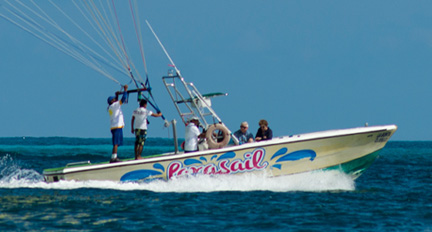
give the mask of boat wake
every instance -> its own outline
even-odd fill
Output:
[[[0,188],[30,188],[53,189],[67,190],[84,188],[105,189],[110,189],[123,191],[142,190],[157,192],[206,192],[229,191],[270,191],[279,192],[302,191],[312,192],[335,191],[351,191],[355,190],[355,183],[353,179],[344,173],[337,171],[317,171],[286,176],[270,178],[264,174],[260,175],[254,174],[233,175],[219,176],[210,176],[206,175],[191,177],[174,179],[168,182],[159,180],[147,183],[140,183],[130,182],[122,183],[110,181],[85,181],[81,182],[73,181],[63,181],[52,183],[48,183],[44,182],[43,175],[34,170],[21,168],[8,154],[0,159]]]
[[[18,163],[14,161],[12,157],[8,153],[6,155],[0,158],[0,186],[2,189],[7,182],[6,187],[8,184],[10,188],[23,187],[20,183],[25,183],[27,184],[43,182],[44,180],[43,176],[35,170],[27,169],[22,168]]]
[[[302,191],[311,192],[334,191],[340,190],[345,191],[351,191],[355,190],[355,182],[351,177],[338,171],[318,171],[271,178],[265,175],[250,174],[236,175],[214,176],[203,175],[191,178],[185,178],[173,180],[169,182],[162,181],[149,183],[143,186],[148,190],[159,192],[203,192],[226,191],[268,191],[281,192]]]

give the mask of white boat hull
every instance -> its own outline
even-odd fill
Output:
[[[63,180],[74,180],[78,181],[95,180],[128,181],[149,181],[157,179],[169,180],[174,177],[203,174],[210,175],[227,175],[257,172],[265,172],[270,176],[280,176],[317,170],[338,169],[351,175],[356,178],[367,168],[371,165],[378,156],[379,152],[397,129],[395,125],[378,126],[326,131],[275,138],[269,141],[251,143],[212,150],[199,151],[191,153],[167,154],[140,160],[133,160],[116,163],[87,164],[61,168],[47,169],[43,172],[46,182],[52,182]]]

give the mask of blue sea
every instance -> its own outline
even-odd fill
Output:
[[[208,176],[175,180],[169,182],[159,181],[147,183],[120,183],[104,181],[44,183],[42,173],[43,169],[63,166],[68,163],[90,160],[94,163],[109,160],[112,147],[109,139],[64,138],[60,137],[40,138],[23,137],[19,138],[0,138],[0,231],[222,231],[432,231],[432,142],[416,142],[390,141],[381,152],[378,160],[359,178],[355,180],[337,171],[306,173],[279,178],[267,178],[263,176],[234,176],[212,177]],[[148,140],[145,146],[144,154],[155,154],[172,150],[172,140],[154,138]],[[126,139],[124,146],[119,149],[119,158],[133,158],[133,139]]]

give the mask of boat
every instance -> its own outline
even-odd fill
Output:
[[[98,180],[146,182],[156,180],[169,180],[175,178],[199,175],[236,175],[248,173],[264,173],[268,178],[321,170],[338,170],[352,176],[354,180],[361,175],[376,159],[388,140],[397,129],[397,125],[384,125],[325,131],[273,138],[273,140],[228,146],[222,148],[205,150],[189,153],[175,152],[156,155],[139,160],[132,160],[115,163],[104,163],[92,164],[88,162],[71,164],[61,168],[45,169],[43,173],[46,182],[55,182],[63,180],[73,180],[77,181]]]
[[[184,124],[187,124],[187,117],[195,116],[200,118],[201,125],[206,133],[206,138],[202,140],[198,151],[187,153],[179,151],[176,136],[176,121],[173,119],[174,143],[173,152],[155,155],[139,160],[129,160],[117,163],[103,163],[93,164],[89,161],[69,164],[65,167],[44,170],[43,174],[47,182],[54,182],[65,180],[85,181],[92,180],[105,180],[125,182],[147,182],[157,180],[169,181],[174,178],[188,177],[200,175],[238,175],[248,173],[264,174],[269,177],[276,177],[314,171],[329,170],[338,170],[347,174],[356,179],[375,161],[387,142],[397,129],[397,125],[367,126],[347,129],[333,130],[279,137],[268,140],[251,143],[239,144],[236,138],[217,115],[211,106],[211,98],[217,96],[227,96],[223,93],[201,94],[193,83],[187,83],[173,63],[168,76],[163,77],[164,84]],[[186,105],[183,111],[180,105]],[[209,117],[212,121],[208,121],[205,117]]]
[[[177,142],[176,127],[177,123],[175,119],[170,123],[163,117],[166,126],[172,126],[175,143],[172,152],[152,155],[139,160],[125,160],[115,163],[104,162],[94,163],[87,161],[70,163],[63,167],[44,169],[43,174],[46,182],[104,180],[102,181],[143,182],[158,180],[168,181],[177,178],[205,175],[219,175],[264,174],[269,177],[276,177],[321,170],[339,170],[357,179],[376,159],[380,152],[397,129],[397,125],[370,126],[308,133],[278,137],[265,141],[241,144],[212,108],[211,98],[228,95],[224,93],[201,94],[193,83],[187,83],[148,21],[146,21],[148,27],[153,34],[169,61],[169,72],[162,79],[169,95],[180,117],[182,126],[187,124],[190,117],[199,117],[200,125],[206,136],[200,143],[199,151],[187,153],[180,150]],[[160,111],[152,95],[140,33],[137,0],[134,5],[129,1],[130,8],[122,1],[75,2],[36,2],[8,1],[0,6],[0,17],[6,20],[91,68],[121,86],[125,81],[117,80],[118,76],[125,77],[137,87],[128,93],[137,93],[139,99],[145,98],[156,111]],[[132,42],[122,32],[130,30],[120,30],[126,21],[128,17],[133,23],[128,25],[128,29],[135,28],[135,34],[129,38],[137,38],[136,45],[139,49],[146,75],[139,75],[142,70],[132,62],[132,55],[127,47]],[[127,17],[121,16],[121,10],[127,11]],[[73,27],[67,31],[64,25]],[[63,18],[56,21],[55,16]],[[75,14],[68,11],[77,10]],[[83,26],[80,22],[89,23]]]

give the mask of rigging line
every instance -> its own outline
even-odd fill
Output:
[[[47,39],[51,39],[52,42],[57,42],[59,46],[62,46],[66,51],[67,49],[67,45],[66,41],[59,37],[58,35],[54,34],[47,30],[48,29],[35,21],[29,16],[22,11],[16,8],[16,7],[12,7],[15,9],[19,12],[20,12],[23,17],[19,17],[17,14],[13,14],[20,19],[25,23],[30,26],[36,31],[37,31],[42,35],[44,35]],[[34,11],[32,9],[25,5],[21,4],[22,6],[38,17],[52,26],[55,27],[55,25],[50,22],[50,19],[45,18],[41,15]],[[35,6],[43,13],[44,13],[36,4]],[[61,40],[64,44],[60,43]],[[61,31],[61,30],[57,28],[57,30]],[[35,25],[33,26],[30,25]]]
[[[100,67],[102,66],[94,59],[102,60],[102,62],[108,65],[114,69],[116,69],[121,72],[113,63],[109,61],[98,53],[79,40],[72,36],[64,30],[53,20],[32,0],[33,4],[46,16],[46,21],[48,20],[52,22],[50,24],[60,32],[67,36],[70,40],[70,41],[75,43],[79,48],[79,49],[82,53],[87,55],[92,61],[94,65],[98,65]],[[50,0],[48,1],[61,13],[71,22],[76,26],[77,26],[81,31],[86,32],[60,8]],[[94,43],[98,44],[96,41]],[[87,34],[89,37],[88,33]]]
[[[119,22],[117,13],[115,5],[114,0],[111,0],[116,20],[119,33],[123,47],[123,51],[127,61],[128,65],[128,69],[130,72],[130,65],[129,67],[130,62],[129,58],[126,52],[126,48],[125,45],[124,40],[121,29]]]
[[[22,29],[32,35],[41,40],[45,42],[49,45],[70,56],[74,58],[78,61],[91,68],[115,82],[121,85],[121,83],[104,71],[96,67],[92,67],[92,65],[84,62],[85,61],[81,60],[73,55],[73,54],[68,53],[62,49],[51,42],[35,33],[21,25],[17,23],[8,17],[0,13],[0,16],[7,20],[8,21]]]
[[[117,36],[116,36],[114,28],[109,22],[109,17],[107,17],[105,9],[101,3],[101,8],[104,9],[105,15],[104,17],[101,12],[97,7],[94,1],[90,1],[92,4],[92,8],[90,8],[90,5],[86,4],[88,11],[92,14],[93,18],[97,23],[99,30],[105,36],[100,36],[105,39],[108,43],[107,43],[115,53],[118,58],[121,62],[122,66],[125,70],[125,74],[129,77],[129,73],[128,64],[121,49],[121,46]]]
[[[48,43],[60,50],[64,49],[64,51],[68,50],[66,44],[62,39],[48,31],[41,25],[37,23],[33,20],[26,14],[14,6],[11,6],[18,12],[14,12],[10,9],[6,9],[7,11],[18,19],[19,19],[28,26],[27,31],[35,36]],[[23,25],[20,25],[21,28],[25,28]],[[36,32],[40,32],[40,35],[37,35]],[[31,28],[35,31],[31,31],[30,29]],[[19,23],[15,21],[16,24],[20,24]],[[55,46],[54,42],[58,44]],[[17,14],[21,13],[21,16]],[[45,35],[45,38],[41,37]],[[48,39],[50,40],[52,41],[48,41]]]
[[[142,95],[142,97],[144,97],[147,101],[157,112],[161,112],[159,108],[158,108],[156,104],[155,104],[151,101],[150,100],[148,97]],[[165,119],[164,115],[161,116],[164,121],[166,121],[166,117]]]
[[[96,52],[92,50],[86,46],[86,48],[90,50],[96,55],[100,58],[106,60],[106,64],[107,63],[112,67],[116,69],[121,70],[117,67],[114,66],[119,65],[120,65],[121,68],[121,64],[117,63],[118,64],[113,63],[112,61],[117,61],[112,55],[111,53],[110,53],[97,41],[86,31],[78,24],[65,12],[57,5],[51,0],[48,1],[60,12],[74,25],[88,38],[96,45],[109,57],[111,61],[108,61],[108,59],[107,59]]]
[[[139,86],[135,78],[132,73],[130,66],[130,60],[126,52],[126,47],[125,45],[123,36],[120,25],[117,12],[115,5],[114,0],[110,1],[112,2],[113,8],[115,15],[118,28],[118,29],[120,36],[123,47],[124,52],[128,62],[128,67],[131,77],[134,81],[137,88],[139,88]]]
[[[115,5],[113,2],[113,6],[114,10],[111,8],[110,4],[107,4],[108,9],[112,16],[111,18],[117,19],[117,24],[119,28],[117,35],[116,37],[116,34],[117,30],[112,29],[114,28],[109,22],[109,17],[107,17],[106,11],[102,3],[101,6],[102,10],[105,15],[105,17],[102,16],[101,11],[97,10],[96,6],[93,1],[94,10],[103,22],[105,26],[111,34],[111,35],[115,40],[117,43],[119,50],[116,50],[120,53],[118,54],[124,55],[125,58],[127,62],[127,65],[125,61],[124,63],[124,67],[127,68],[128,74],[129,77],[133,79],[134,82],[137,82],[136,78],[132,75],[132,73],[131,69],[133,68],[140,79],[142,79],[138,71],[134,65],[134,63],[129,58],[127,55],[128,53],[127,48],[124,43],[124,40],[122,35]],[[123,48],[121,45],[118,39],[118,37],[120,37],[123,44]],[[136,84],[136,85],[138,89],[138,85]]]
[[[148,78],[148,71],[147,64],[145,59],[145,55],[144,48],[141,26],[141,23],[139,10],[138,1],[136,0],[133,1],[134,5],[135,13],[137,19],[136,20],[138,30],[139,40],[141,44],[143,51],[144,65],[146,76],[147,82]]]
[[[136,21],[134,11],[133,9],[131,0],[129,0],[129,4],[133,20],[134,25],[137,38],[139,45],[141,56],[145,70],[146,78],[148,79],[147,65],[146,65],[144,53],[142,42],[142,41],[140,37],[139,30],[138,30]],[[138,5],[135,5],[135,9],[138,9],[137,6]],[[139,11],[137,10],[136,10],[137,12]],[[138,17],[138,12],[137,15]]]
[[[118,28],[119,36],[120,36],[123,47],[121,47],[119,41],[118,43],[120,48],[124,48],[122,50],[126,59],[127,63],[127,68],[129,73],[137,88],[139,88],[139,87],[135,78],[132,73],[131,68],[131,62],[133,66],[133,64],[129,58],[127,54],[127,49],[125,45],[124,40],[121,29],[114,1],[112,1],[112,5],[113,7],[111,11],[115,17]],[[111,29],[111,32],[115,31]],[[104,21],[105,23],[107,22],[105,21]],[[108,5],[109,7],[109,4]]]
[[[95,11],[95,12],[92,11],[90,7],[87,3],[86,1],[83,1],[89,15],[93,18],[96,23],[97,27],[96,26],[95,30],[100,32],[105,36],[101,38],[105,38],[105,42],[106,41],[108,46],[114,51],[118,58],[124,65],[122,65],[125,70],[125,73],[128,77],[128,73],[127,64],[126,65],[121,57],[121,53],[117,53],[115,47],[107,34],[103,28],[101,23],[95,13],[99,13],[98,12],[97,10],[93,8]],[[118,42],[114,35],[113,38]],[[103,19],[100,20],[104,21]],[[99,30],[96,29],[99,28]]]
[[[75,0],[72,0],[72,1],[74,5],[81,14],[86,20],[93,29],[97,34],[101,38],[102,38],[105,43],[110,47],[114,48],[115,47],[111,46],[109,42],[101,32],[95,24],[94,21],[91,21],[88,15],[92,16],[92,15],[86,5],[85,7],[83,8],[87,10],[87,15],[83,10],[80,6],[79,7]],[[122,63],[122,59],[120,57],[118,60],[114,58],[113,59],[113,60],[120,61],[119,63],[121,67],[125,67],[124,66]],[[105,50],[103,46],[101,44],[100,47],[104,50]],[[107,52],[106,53],[111,55],[111,53]],[[95,19],[95,21],[97,20],[93,17],[91,18]],[[117,55],[115,52],[115,51],[113,52]],[[90,35],[89,37],[91,37]]]
[[[80,48],[75,48],[82,51],[80,52],[86,53],[86,50],[81,47],[84,46],[88,49],[90,50],[90,49],[70,35],[65,31],[53,20],[33,1],[31,1],[33,4],[45,17],[40,14],[39,14],[27,6],[21,3],[20,4],[25,8],[50,25],[67,36],[71,41],[76,43]],[[69,52],[69,55],[78,60],[81,60],[82,63],[89,62],[91,62],[80,55],[82,54],[76,54],[76,52],[67,46],[69,43],[57,35],[46,32],[45,36],[55,42],[60,46],[63,47],[65,53]],[[92,67],[94,70],[95,63],[94,59],[92,64],[87,64],[87,66]],[[45,28],[38,24],[37,24],[41,28]],[[45,34],[40,31],[42,30],[38,31],[42,34]],[[61,50],[58,46],[57,49]],[[51,36],[47,35],[51,34]]]
[[[29,17],[23,12],[14,6],[10,6],[20,13],[28,19],[21,17],[14,13],[9,9],[6,10],[17,18],[22,20],[29,27],[26,27],[16,21],[9,19],[7,20],[14,24],[38,38],[57,49],[74,58],[84,64],[92,68],[101,73],[105,76],[117,82],[114,78],[105,71],[101,69],[99,63],[95,59],[101,60],[105,63],[114,68],[116,67],[110,62],[105,59],[105,60],[95,51],[93,55],[88,53],[82,46],[85,46],[87,49],[92,50],[81,42],[73,37],[65,31],[49,17],[47,15],[39,6],[32,1],[33,5],[43,13],[46,17],[42,16],[33,10],[30,9],[30,13],[31,12],[56,29],[64,34],[73,42],[79,46],[79,48],[68,42],[59,36],[47,31],[44,27],[37,23]],[[83,57],[82,54],[77,53],[77,50],[87,54],[89,57],[87,58]],[[29,9],[29,7],[19,2],[23,7]],[[76,48],[74,50],[70,47],[71,45]],[[8,16],[3,15],[4,19]],[[5,5],[1,6],[6,9]],[[99,58],[93,56],[96,56],[99,55]],[[39,35],[35,33],[38,31]],[[89,58],[93,60],[94,61],[90,61]],[[29,29],[33,27],[33,30]],[[11,4],[7,2],[9,5]],[[45,30],[45,34],[43,31]]]
[[[27,27],[10,18],[5,15],[2,15],[3,18],[39,39],[45,42],[49,45],[70,56],[78,61],[100,73],[113,81],[119,82],[104,70],[102,70],[87,60],[78,53],[70,48],[69,47],[66,41],[56,35],[49,32],[44,29],[44,27],[37,23],[33,20],[27,15],[23,12],[14,6],[10,5],[13,8],[19,12],[21,12],[21,16],[17,13],[8,8],[2,7],[13,16],[17,19],[21,20]],[[43,31],[47,31],[44,33]]]
[[[131,64],[131,69],[133,69],[137,75],[139,77],[137,78],[134,77],[138,83],[139,82],[141,85],[143,82],[142,78],[141,76],[138,71],[138,70],[133,62]]]
[[[155,106],[153,107],[158,111],[160,111],[160,109],[155,100],[153,95],[151,91],[149,91],[149,95],[153,101]]]
[[[145,58],[143,42],[141,32],[139,17],[139,13],[138,9],[139,9],[137,4],[135,4],[133,8],[138,10],[134,10],[136,18],[135,21],[137,24],[139,39],[138,41],[140,45],[140,49],[142,49],[142,59],[144,66],[145,76],[145,80],[147,81],[144,81],[143,77],[138,73],[139,80],[143,86],[144,85],[147,86],[147,83],[149,79],[148,76],[148,70]],[[141,50],[140,51],[141,53]]]
[[[109,22],[106,12],[105,7],[101,4],[103,12],[105,15],[105,17],[102,16],[101,11],[97,10],[97,9],[93,2],[93,5],[96,9],[93,10],[97,13],[99,17],[103,22],[105,26],[108,30],[117,43],[118,46],[115,48],[120,48],[117,50],[120,55],[126,59],[127,62],[128,63],[124,62],[124,68],[127,69],[127,76],[133,80],[137,87],[138,89],[138,84],[136,83],[136,79],[132,73],[130,64],[133,67],[139,77],[140,77],[139,73],[135,67],[133,62],[131,61],[127,55],[127,48],[124,43],[123,37],[120,29],[118,34],[113,32],[117,32],[119,31],[113,29],[115,27],[111,25],[113,24],[107,23]],[[110,12],[113,19],[117,19],[117,24],[119,28],[121,28],[120,27],[116,11],[115,10],[115,6],[113,3],[114,11],[111,7],[110,4],[107,4],[109,12]],[[123,48],[121,45],[119,41],[118,37],[120,37],[122,42],[123,42]]]
[[[131,78],[130,74],[131,72],[136,74],[138,76],[138,80],[133,75],[134,81],[134,82],[137,81],[141,83],[143,81],[139,81],[142,80],[141,76],[134,64],[134,63],[131,59],[127,60],[129,61],[128,68],[129,66],[130,70],[128,70],[128,74],[129,78]],[[110,4],[107,4],[108,9],[111,14],[111,19],[117,19],[116,14]],[[118,45],[119,51],[121,51],[127,56],[129,53],[128,49],[125,45],[123,50],[121,45],[118,41]],[[116,32],[116,38],[120,37],[123,39],[121,32],[111,29],[111,31]],[[110,23],[110,28],[116,28],[112,25],[116,24],[115,20],[111,20],[115,22],[111,24]],[[106,12],[104,8],[103,9],[106,16]],[[108,18],[107,15],[106,18]]]
[[[134,9],[138,9],[134,12],[136,12],[137,19],[136,19],[138,31],[139,36],[139,40],[141,44],[141,46],[143,50],[143,59],[145,74],[146,79],[145,83],[146,87],[148,83],[149,85],[149,78],[147,65],[144,52],[144,48],[143,43],[142,34],[139,13],[139,9],[138,5],[137,0],[135,0],[134,3]],[[143,83],[144,81],[144,80],[140,75],[140,79]]]
[[[42,18],[41,16],[41,18],[46,20],[48,23],[52,25],[55,24],[54,20],[51,19],[39,6],[40,5],[38,5],[32,0],[29,2],[33,3],[34,6],[38,9],[39,9],[40,12],[45,15],[45,18]],[[26,8],[31,11],[32,11],[31,8],[27,7]]]
[[[12,9],[5,8],[5,10],[18,19],[19,19],[29,27],[26,27],[23,25],[2,14],[0,15],[5,19],[10,22],[39,39],[45,42],[49,45],[68,55],[72,57],[78,61],[90,67],[99,72],[113,81],[118,82],[118,81],[103,70],[94,66],[93,64],[89,62],[83,57],[78,54],[73,50],[69,49],[66,42],[57,36],[53,34],[47,32],[45,33],[43,32],[44,28],[40,25],[29,19],[27,15],[23,13],[22,16],[27,17],[27,19],[20,16],[16,13],[11,10]],[[34,31],[30,30],[31,27]],[[17,10],[21,13],[22,11]],[[16,9],[13,5],[12,7]]]
[[[12,14],[16,17],[21,19],[23,21],[31,22],[31,24],[35,25],[41,28],[42,28],[42,26],[30,17],[20,9],[16,6],[10,3],[9,1],[5,0],[5,2],[13,9],[7,8],[5,8],[8,12]],[[21,14],[23,17],[19,17],[18,14]],[[19,4],[22,5],[23,5],[22,3],[18,1]],[[24,16],[25,20],[23,19]],[[15,12],[12,11],[15,10]],[[29,22],[28,24],[30,24]],[[30,10],[31,12],[31,9]]]
[[[69,42],[58,35],[50,33],[46,33],[45,36],[63,48],[63,52],[69,55],[84,64],[93,69],[100,71],[102,69],[99,63],[94,59],[97,59],[114,68],[116,67],[111,64],[96,52],[68,33],[64,30],[52,19],[48,16],[49,15],[33,1],[31,1],[36,8],[42,13],[40,14],[39,14],[28,7],[27,5],[22,5],[29,10],[41,19],[46,22],[54,28],[59,32],[64,34],[68,39],[69,37]],[[105,76],[110,78],[114,78],[104,70],[103,72]],[[88,51],[90,51],[94,54],[89,54]],[[85,54],[89,57],[84,57],[83,54]],[[82,54],[76,52],[78,51],[82,52]],[[58,46],[57,49],[61,50]],[[45,17],[41,15],[41,14],[45,15]],[[45,34],[43,33],[40,31],[41,34]],[[41,28],[45,27],[40,26]]]
[[[116,51],[115,46],[112,46],[111,41],[105,37],[102,33],[103,31],[98,29],[98,28],[93,21],[92,22],[88,16],[89,14],[90,16],[92,15],[86,7],[83,8],[86,9],[88,13],[88,15],[81,8],[75,1],[72,1],[75,6],[81,14],[87,21],[89,24],[93,29],[99,36],[111,49],[117,57],[118,59],[113,58],[111,54],[112,53],[106,52],[111,56],[113,60],[117,62],[117,65],[115,69],[125,76],[129,76],[122,59]],[[103,47],[102,44],[101,47]]]
[[[125,62],[125,58],[122,51],[120,43],[119,44],[118,34],[116,30],[113,29],[116,28],[112,25],[114,24],[112,19],[114,18],[112,10],[110,4],[106,4],[106,7],[102,2],[101,4],[101,0],[100,1],[99,5],[100,3],[104,17],[100,12],[100,18],[101,16],[104,20],[104,24],[110,33],[107,35],[111,35],[112,40],[116,41],[117,46],[113,47],[120,56],[123,64],[123,67],[127,69],[127,63]],[[108,16],[108,12],[111,14],[109,18]],[[127,75],[129,78],[129,74],[127,71]]]

